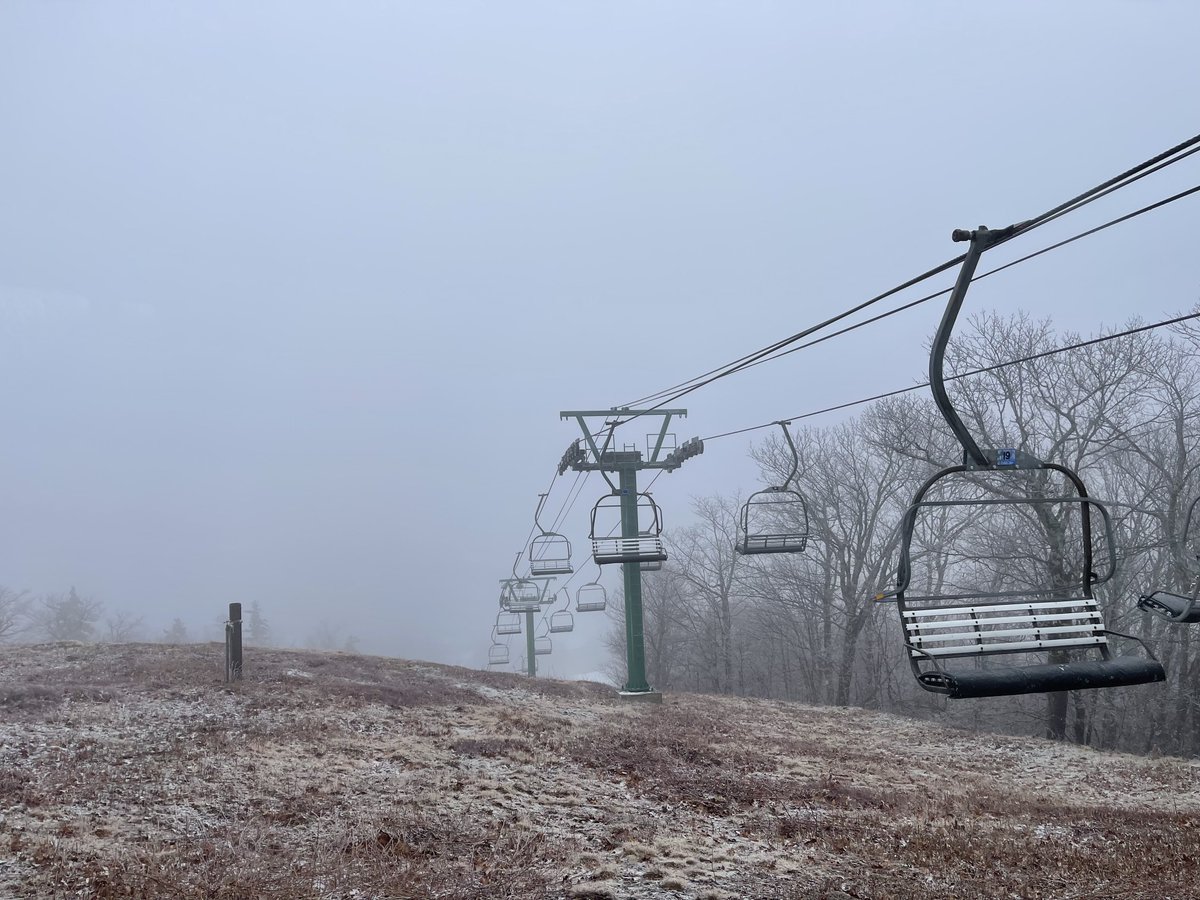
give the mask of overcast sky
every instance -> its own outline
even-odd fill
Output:
[[[575,426],[558,420],[559,409],[610,407],[692,376],[823,318],[957,254],[950,229],[1026,219],[1195,133],[1200,5],[1188,2],[861,3],[671,2],[7,2],[0,5],[0,509],[0,584],[36,592],[76,589],[144,617],[153,634],[178,615],[197,627],[222,619],[226,602],[258,600],[277,631],[294,643],[324,617],[374,652],[474,665],[484,660],[498,589]],[[1182,310],[1197,301],[1194,198],[991,279],[971,293],[969,309],[1029,309],[1079,332]],[[679,440],[788,416],[914,382],[924,375],[923,347],[941,311],[933,305],[690,395]],[[755,487],[747,447],[766,433],[721,441],[654,486],[669,527],[685,523],[690,497]],[[1000,262],[1200,181],[1200,162],[1188,161],[996,253]],[[601,667],[603,618],[582,616],[543,666],[564,676]],[[594,478],[567,523],[585,567],[586,511],[602,489]],[[571,476],[555,484],[551,508],[564,500]]]

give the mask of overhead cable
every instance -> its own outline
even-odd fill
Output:
[[[1135,327],[1111,334],[980,368],[948,377],[945,381],[953,381],[1068,352],[1199,318],[1200,310],[1148,325]],[[781,421],[791,422],[821,415],[908,393],[929,387],[929,381],[907,387],[788,417]],[[706,442],[776,426],[780,419],[765,423],[729,431],[702,438]]]
[[[750,366],[782,349],[878,302],[958,265],[966,256],[961,255],[866,301],[768,346],[667,389],[642,397],[621,405],[626,407],[653,400],[660,400],[652,409],[656,409],[718,380]],[[1035,217],[1012,226],[1012,233],[1006,240],[1034,229],[1149,175],[1185,158],[1200,150],[1200,134],[1191,138]],[[637,416],[615,421],[615,425],[624,424]]]

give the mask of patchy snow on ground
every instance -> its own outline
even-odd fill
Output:
[[[0,897],[197,898],[739,898],[1200,897],[1200,874],[1193,863],[1200,823],[1197,764],[1179,759],[1148,759],[1035,740],[958,732],[872,712],[695,695],[668,695],[661,706],[621,703],[609,685],[548,680],[340,653],[247,649],[244,682],[225,686],[221,646],[53,644],[6,648],[0,663]]]

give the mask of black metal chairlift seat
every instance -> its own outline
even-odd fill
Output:
[[[530,575],[553,575],[570,574],[574,571],[571,562],[571,546],[569,541],[564,535],[544,529],[540,523],[539,518],[548,494],[544,493],[539,495],[539,501],[535,514],[535,525],[539,533],[532,538],[528,552]]]
[[[735,548],[738,553],[748,555],[803,552],[806,548],[809,534],[809,521],[807,504],[803,494],[791,487],[799,466],[798,454],[786,421],[777,422],[782,429],[792,456],[792,467],[783,485],[768,487],[751,495],[741,509],[738,536]]]
[[[1139,597],[1138,608],[1149,611],[1175,624],[1194,624],[1200,622],[1200,605],[1197,594],[1200,589],[1200,579],[1198,579],[1193,594],[1187,596],[1163,590]]]
[[[507,665],[510,661],[509,649],[506,644],[498,643],[493,643],[489,649],[489,665]]]
[[[1189,596],[1165,590],[1159,590],[1140,597],[1138,603],[1139,608],[1150,612],[1174,624],[1194,624],[1200,622],[1200,558],[1194,554],[1183,554],[1194,577]],[[1190,504],[1185,520],[1183,540],[1185,546],[1189,544],[1194,513],[1200,501],[1199,496]]]
[[[607,591],[600,583],[598,574],[596,581],[581,586],[577,589],[575,611],[576,613],[593,612],[604,612],[607,607]]]
[[[644,523],[635,536],[625,537],[603,533],[605,513],[616,514],[618,523],[622,496],[614,493],[601,497],[592,510],[590,538],[593,549],[593,558],[597,565],[633,563],[646,563],[663,562],[668,558],[662,538],[662,520],[660,510],[648,493],[638,493],[636,500],[639,521]],[[643,520],[643,513],[648,517],[649,521]]]
[[[569,591],[563,590],[563,608],[555,611],[548,618],[548,633],[565,633],[572,632],[574,628],[574,618],[568,607],[570,603],[570,596]]]
[[[1116,563],[1111,520],[1105,507],[1089,497],[1081,477],[1067,467],[1041,461],[1013,447],[986,452],[979,447],[952,406],[943,379],[944,352],[981,253],[1016,231],[1016,227],[999,231],[955,232],[954,238],[971,242],[930,351],[930,383],[936,404],[963,448],[964,463],[938,471],[920,487],[902,520],[897,590],[876,599],[896,599],[912,671],[923,688],[955,699],[1135,685],[1166,680],[1163,667],[1138,638],[1107,630],[1092,589],[1112,576]],[[919,512],[933,508],[976,507],[978,512],[999,506],[1035,507],[1043,503],[1078,504],[1082,556],[1072,568],[1080,579],[1068,587],[986,591],[914,592],[912,588],[912,543]],[[1077,494],[1070,497],[992,497],[983,499],[926,501],[931,487],[961,474],[986,473],[997,479],[1032,470],[1050,470],[1062,474]],[[1100,657],[1010,666],[996,661],[1015,654],[1034,655],[1056,651],[1094,651]],[[1093,562],[1091,511],[1096,510],[1103,519],[1109,559],[1106,573],[1097,574]],[[1114,655],[1108,637],[1122,637],[1142,645],[1145,656]],[[973,666],[952,665],[965,660],[975,660]]]
[[[516,635],[521,633],[521,625],[520,616],[516,613],[502,611],[498,614],[495,626],[495,630],[498,635]]]

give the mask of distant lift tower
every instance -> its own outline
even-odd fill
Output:
[[[526,671],[531,678],[537,675],[536,655],[546,655],[537,653],[537,643],[535,635],[534,614],[554,598],[549,592],[550,584],[556,579],[548,576],[535,576],[517,577],[514,562],[514,577],[500,580],[501,590],[499,601],[501,612],[515,614],[524,613],[527,651],[526,658]],[[524,553],[518,553],[517,557],[518,561]]]
[[[635,548],[645,536],[638,523],[639,496],[636,472],[644,469],[675,470],[688,458],[703,452],[703,443],[696,437],[677,447],[667,429],[673,416],[686,417],[686,410],[613,408],[609,410],[562,411],[559,418],[576,420],[583,433],[582,439],[576,439],[564,454],[559,466],[560,475],[570,468],[577,471],[599,471],[619,498],[621,545]],[[652,690],[646,678],[641,590],[641,562],[622,561],[624,587],[627,659],[627,679],[621,694],[631,699],[661,701],[661,694]],[[646,454],[636,445],[623,445],[619,450],[613,444],[614,422],[643,421],[660,426],[646,435]],[[609,475],[612,471],[618,474],[618,483],[614,484]],[[597,562],[616,562],[597,558]]]

